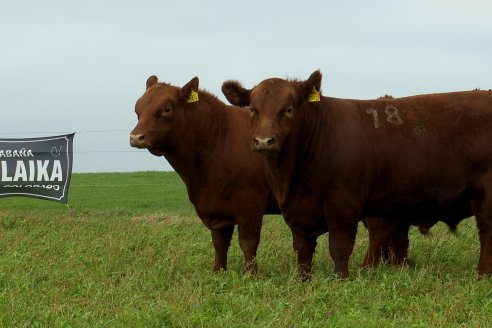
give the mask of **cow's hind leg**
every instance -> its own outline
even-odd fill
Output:
[[[293,239],[293,247],[297,257],[297,266],[298,272],[302,280],[309,280],[312,266],[312,261],[315,250],[317,243],[317,237],[308,237],[302,236],[292,231]]]
[[[476,217],[480,243],[480,255],[477,269],[479,277],[480,276],[488,275],[492,274],[492,204],[486,207],[482,205],[480,211],[475,215]]]
[[[234,225],[232,225],[217,229],[211,230],[212,240],[215,251],[215,258],[214,269],[213,267],[214,272],[218,272],[221,270],[227,270],[227,255],[230,245],[234,229]]]
[[[409,225],[404,223],[396,223],[394,232],[391,236],[390,243],[389,252],[388,252],[390,263],[394,265],[403,265],[407,263],[408,259],[408,253],[409,241],[408,237],[409,229]]]
[[[362,264],[362,267],[373,267],[379,265],[382,256],[384,259],[389,259],[391,237],[394,233],[396,229],[396,225],[394,222],[380,218],[370,217],[363,220],[365,226],[367,227],[369,236],[368,250]]]
[[[480,254],[478,266],[478,275],[481,276],[490,275],[492,272],[492,229],[491,222],[492,216],[488,216],[487,223],[483,218],[477,219],[477,224],[479,231],[479,236],[481,248],[480,249]]]
[[[472,209],[476,218],[480,244],[480,255],[477,270],[479,276],[489,275],[492,274],[492,188],[492,171],[483,176],[477,183],[472,203]]]

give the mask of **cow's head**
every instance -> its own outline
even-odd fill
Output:
[[[139,98],[134,108],[138,118],[138,123],[130,134],[130,146],[140,148],[146,148],[152,153],[156,155],[162,155],[164,150],[173,146],[178,141],[183,130],[185,122],[184,117],[184,109],[192,100],[193,93],[197,92],[199,81],[196,76],[181,88],[176,87],[163,83],[158,83],[157,76],[151,76],[147,79],[146,86],[146,90],[143,96]]]
[[[230,103],[237,106],[249,106],[251,111],[251,117],[252,123],[256,128],[252,142],[252,146],[253,150],[266,155],[278,154],[283,148],[286,141],[293,132],[295,128],[302,105],[311,100],[312,102],[313,92],[319,92],[321,83],[321,73],[316,71],[305,81],[292,81],[275,78],[264,80],[252,89],[244,89],[238,81],[225,81],[222,87],[222,91]]]

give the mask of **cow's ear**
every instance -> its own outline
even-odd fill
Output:
[[[307,80],[301,83],[299,87],[301,96],[303,101],[307,101],[312,102],[320,101],[320,92],[322,76],[321,72],[318,70],[313,72]]]
[[[179,96],[180,100],[185,100],[189,103],[193,102],[197,102],[199,99],[198,93],[199,81],[198,77],[194,77],[186,84],[182,87]]]
[[[228,80],[223,83],[222,88],[223,93],[226,98],[232,105],[242,107],[249,106],[250,102],[250,96],[251,90],[246,89],[237,81],[232,80]]]
[[[146,89],[147,89],[154,85],[158,83],[158,79],[157,76],[153,75],[149,77],[146,82]]]

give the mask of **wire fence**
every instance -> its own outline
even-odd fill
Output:
[[[35,134],[44,135],[55,135],[75,133],[76,134],[88,134],[95,133],[93,134],[116,133],[120,133],[124,132],[129,134],[130,130],[125,129],[120,130],[114,129],[116,130],[97,130],[75,131],[34,131],[12,132],[0,132],[0,137],[4,136],[37,135]],[[141,154],[146,152],[146,149],[135,149],[133,150],[82,150],[80,151],[74,150],[73,153],[76,154],[105,153],[126,153]]]
[[[93,134],[116,133],[128,133],[132,130],[128,130],[96,130],[74,131],[34,131],[12,132],[0,132],[0,138],[15,138],[18,136],[23,136],[23,138],[27,135],[59,135],[75,133],[76,134]],[[118,184],[77,184],[72,181],[70,188],[76,188],[74,189],[83,188],[117,188],[140,187],[162,186],[162,184],[148,183],[143,184],[141,183],[130,184],[126,183]],[[123,153],[144,154],[149,152],[145,149],[136,149],[134,150],[91,150],[73,151],[74,154],[108,153]]]
[[[129,133],[131,131],[130,130],[123,130],[97,130],[77,131],[44,131],[26,132],[28,131],[20,132],[0,132],[0,135],[7,135],[38,134],[64,134],[75,133],[79,134],[90,133],[106,133],[121,132],[125,132]]]

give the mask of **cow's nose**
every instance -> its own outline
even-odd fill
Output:
[[[253,148],[258,151],[270,150],[273,144],[274,140],[273,138],[263,138],[255,137],[254,139]]]
[[[144,134],[130,134],[130,144],[133,148],[134,147],[142,148],[144,144],[145,138]]]

